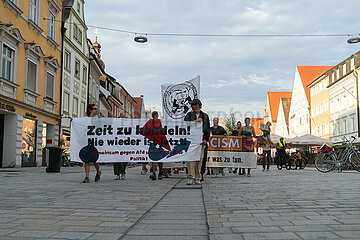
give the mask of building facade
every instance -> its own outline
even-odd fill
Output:
[[[67,148],[69,146],[70,126],[70,119],[74,117],[83,117],[85,114],[88,98],[88,86],[89,50],[87,42],[87,28],[85,24],[84,9],[84,0],[63,0],[63,10],[62,19],[63,23],[62,27],[63,37],[63,52],[62,79],[61,94],[62,98],[61,119],[61,129],[60,133],[62,137],[62,145]]]
[[[267,101],[265,109],[264,119],[264,123],[271,122],[272,126],[272,133],[276,133],[277,124],[277,120],[280,103],[280,99],[283,98],[287,98],[291,97],[292,92],[268,92],[267,95]]]
[[[60,86],[61,72],[60,68],[61,58],[61,24],[57,22],[61,19],[61,13],[62,1],[56,0],[1,0],[0,5],[0,97],[0,167],[43,166],[43,150],[46,145],[58,145],[58,127],[60,116],[60,92],[56,91]]]
[[[306,134],[310,134],[310,94],[309,90],[306,86],[326,71],[334,66],[297,66],[296,68],[294,80],[293,85],[292,97],[290,109],[289,132],[290,137],[292,138],[297,136],[301,136]]]
[[[278,113],[277,120],[277,126],[274,132],[277,135],[287,138],[289,137],[289,118],[291,101],[291,97],[281,97],[280,100]]]
[[[142,95],[139,97],[134,97],[134,99],[136,102],[134,113],[134,118],[139,119],[146,119],[146,111],[144,101],[144,96]]]

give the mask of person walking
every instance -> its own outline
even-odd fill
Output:
[[[150,162],[150,167],[152,170],[152,174],[148,177],[152,180],[156,180],[156,175],[157,167],[159,167],[159,171],[158,180],[162,180],[164,174],[163,167],[163,163]],[[159,115],[158,112],[154,111],[153,113],[152,111],[152,118],[155,119],[159,119]]]
[[[270,136],[271,128],[271,124],[272,123],[268,122],[266,124],[268,128],[268,130],[263,130],[263,137],[265,141],[265,143],[263,146],[263,154],[262,158],[263,162],[263,171],[265,171],[265,167],[267,161],[267,168],[266,170],[269,171],[271,160],[271,144],[273,144],[273,143]]]
[[[206,159],[207,142],[208,142],[210,134],[209,127],[210,129],[210,121],[208,115],[202,111],[201,112],[202,104],[199,99],[194,99],[191,103],[192,111],[188,112],[185,117],[184,121],[202,122],[202,126],[203,130],[201,146],[201,154],[200,159],[190,159],[194,161],[188,161],[187,164],[188,174],[187,179],[188,177],[187,185],[197,184],[201,184],[201,180],[203,180],[203,175],[205,172],[205,164],[204,159]]]
[[[214,118],[213,119],[213,125],[210,129],[210,130],[211,135],[226,135],[226,131],[223,127],[218,125],[219,121],[219,119],[220,118],[216,117]],[[213,174],[212,177],[215,178],[219,172],[224,176],[225,175],[224,172],[223,167],[217,168],[212,167],[212,169],[211,169]],[[209,169],[208,170],[209,172]]]
[[[87,107],[86,112],[86,116],[89,117],[97,117],[98,113],[98,109],[96,105],[97,104],[88,104]],[[84,165],[85,174],[85,178],[83,181],[83,183],[89,183],[90,181],[89,175],[90,171],[90,164],[89,162],[85,162]],[[100,180],[101,172],[99,163],[94,163],[94,166],[96,170],[96,175],[94,181],[97,182]]]
[[[254,127],[252,126],[250,126],[250,118],[246,117],[244,123],[245,121],[245,126],[243,126],[239,132],[239,136],[251,137],[251,136],[255,137],[256,136]],[[249,177],[251,176],[250,172],[251,170],[252,169],[248,168],[247,175]],[[243,171],[243,175],[245,175],[245,168],[243,168],[242,171]]]
[[[232,130],[232,136],[238,136],[239,134],[240,129],[241,131],[242,126],[241,121],[238,121],[237,124],[237,128]],[[232,173],[236,174],[238,170],[238,168],[231,168],[233,169],[229,169],[229,173],[234,172]],[[242,175],[241,168],[239,168],[239,176],[240,175]]]
[[[114,175],[116,175],[117,176],[115,180],[125,179],[126,171],[127,162],[115,162],[114,164],[113,162],[113,167]],[[121,113],[119,117],[120,118],[126,118],[125,114]]]

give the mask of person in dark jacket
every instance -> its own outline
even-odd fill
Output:
[[[218,125],[219,123],[219,119],[220,118],[217,117],[213,118],[213,126],[209,129],[211,133],[212,136],[217,135],[226,135],[226,131],[223,127]],[[218,168],[211,167],[212,177],[214,178],[218,176],[216,175],[220,172],[224,177],[224,171],[222,167]],[[210,169],[208,166],[207,171],[209,172],[205,175],[209,175],[210,173]]]
[[[209,139],[210,135],[210,130],[209,132],[210,125],[210,121],[208,115],[201,110],[202,104],[199,99],[194,99],[191,103],[192,111],[187,113],[184,119],[185,121],[189,121],[202,122],[203,132],[202,144],[201,142],[202,147],[200,159],[195,161],[187,161],[188,175],[188,180],[187,185],[195,184],[201,184],[201,180],[203,180],[203,175],[205,172],[206,160],[207,156],[206,152],[207,148],[207,143]]]

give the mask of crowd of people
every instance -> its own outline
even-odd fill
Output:
[[[185,164],[187,164],[186,169],[188,181],[187,182],[188,185],[196,184],[200,184],[204,179],[205,172],[207,171],[206,175],[211,175],[214,179],[220,174],[225,175],[224,168],[206,168],[208,142],[211,135],[227,135],[226,129],[219,125],[219,118],[217,117],[213,118],[213,124],[210,128],[210,120],[208,115],[201,110],[202,106],[202,102],[198,99],[194,99],[191,103],[192,110],[187,113],[183,121],[187,121],[202,122],[202,131],[201,154],[199,159],[192,159]],[[163,163],[150,162],[149,164],[151,173],[149,177],[152,180],[161,180],[170,176],[172,173],[176,174],[184,171],[184,169],[170,168],[164,168]],[[270,137],[271,127],[271,122],[267,123],[268,128],[264,130],[262,135],[263,141],[263,171],[267,170],[268,171],[270,167],[270,156],[271,144],[273,144]],[[246,117],[244,121],[244,126],[239,120],[237,123],[237,127],[231,130],[231,136],[239,136],[254,137],[256,136],[254,127],[250,125],[250,118]],[[113,164],[114,174],[117,180],[125,179],[127,162],[119,162]],[[251,175],[251,169],[240,168],[230,168],[229,173],[237,174],[250,177]],[[96,117],[98,113],[97,107],[94,103],[87,106],[87,117]],[[85,178],[82,183],[89,183],[90,163],[84,163],[85,173]],[[101,173],[99,163],[93,163],[96,170],[95,183],[100,180]],[[286,148],[285,144],[282,139],[277,145],[281,153]],[[142,164],[141,174],[145,175],[148,171],[146,164]],[[156,112],[152,112],[152,119],[158,119],[160,115]],[[159,172],[157,176],[157,171]]]

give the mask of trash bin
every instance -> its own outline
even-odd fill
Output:
[[[48,165],[46,169],[46,172],[50,173],[51,172],[59,173],[60,172],[61,164],[61,160],[63,149],[59,147],[55,146],[51,146],[53,147],[47,147],[48,151]]]

